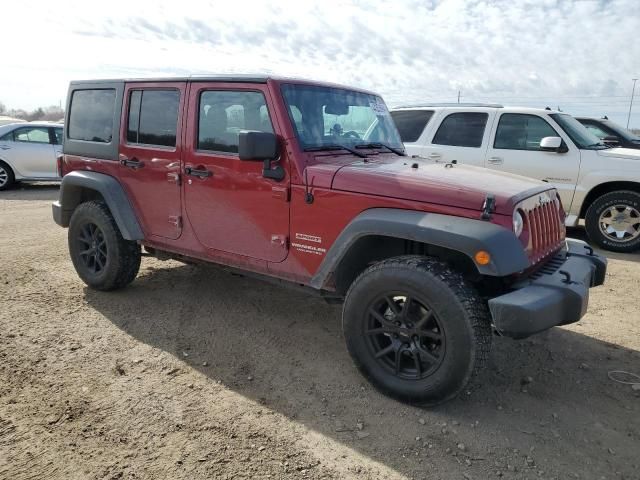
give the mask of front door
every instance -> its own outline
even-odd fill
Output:
[[[186,153],[184,165],[184,198],[187,217],[200,243],[209,249],[272,262],[279,262],[285,259],[288,251],[289,211],[288,185],[289,178],[285,152],[281,153],[280,161],[288,175],[281,181],[265,178],[262,173],[263,162],[240,160],[238,154],[238,135],[241,130],[278,131],[274,116],[270,109],[269,93],[265,85],[211,84],[193,83],[190,90]]]
[[[125,99],[121,124],[122,128],[119,154],[121,166],[121,178],[147,236],[153,236],[174,239],[180,236],[182,227],[181,210],[180,171],[182,150],[181,133],[183,108],[185,103],[186,82],[128,83],[125,90]]]
[[[493,132],[491,143],[487,152],[485,167],[493,169],[530,177],[553,184],[558,189],[564,208],[568,211],[571,205],[579,171],[580,152],[571,142],[571,146],[544,118],[534,114],[503,113],[499,117]],[[569,150],[564,153],[549,152],[540,150],[540,140],[545,137],[561,137]]]

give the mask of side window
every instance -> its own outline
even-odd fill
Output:
[[[443,121],[435,135],[432,142],[433,144],[466,147],[481,147],[482,141],[488,117],[488,113],[478,112],[460,112],[448,115]]]
[[[127,143],[172,147],[176,147],[176,140],[180,93],[177,89],[169,90],[132,90],[130,96],[127,129]]]
[[[11,131],[0,137],[0,141],[13,141],[14,139],[13,135],[13,131]]]
[[[14,130],[13,135],[15,141],[33,143],[50,143],[49,132],[48,128],[44,127],[25,127]]]
[[[63,142],[63,129],[61,128],[54,128],[54,131],[56,140],[56,144],[61,145]]]
[[[543,137],[559,137],[558,133],[542,118],[534,115],[520,114],[502,114],[499,121],[494,142],[494,148],[499,149],[528,150],[540,150],[540,142]]]
[[[250,91],[205,91],[200,94],[197,148],[201,150],[216,151],[234,153],[238,153],[239,132],[243,130],[255,130],[273,133],[273,129],[266,104],[265,96],[260,92]]]
[[[92,90],[77,90],[73,92],[71,101],[68,130],[68,138],[75,140],[79,140],[103,143],[111,143],[113,132],[113,125],[116,93],[115,89],[96,89]]]
[[[400,134],[402,142],[414,142],[418,140],[424,129],[432,117],[434,112],[427,110],[403,110],[391,112],[391,115]]]

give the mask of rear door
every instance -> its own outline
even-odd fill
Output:
[[[121,173],[120,178],[126,189],[147,236],[175,239],[179,237],[182,231],[180,177],[182,149],[182,114],[185,101],[186,82],[173,82],[139,83],[127,83],[124,94],[124,106],[122,116],[119,155]]]
[[[564,208],[568,210],[571,205],[579,171],[580,159],[580,152],[566,136],[558,131],[544,117],[533,114],[508,113],[500,113],[491,135],[491,143],[486,156],[486,167],[497,170],[522,175],[551,183],[557,188],[562,200]],[[540,140],[545,137],[561,137],[568,151],[564,153],[548,152],[540,150]]]
[[[431,121],[433,126],[427,134],[426,142],[420,155],[438,163],[449,163],[454,160],[461,164],[483,166],[485,153],[488,145],[490,128],[494,113],[490,111],[460,111],[442,110],[437,119]]]
[[[200,243],[217,255],[216,251],[265,261],[280,262],[286,258],[288,250],[289,210],[289,180],[287,151],[281,151],[280,162],[287,173],[282,181],[266,178],[262,175],[263,161],[240,161],[238,154],[238,135],[241,130],[278,131],[276,120],[270,107],[271,103],[267,84],[254,84],[192,83],[190,89],[185,170],[184,199],[188,219]]]
[[[26,126],[15,129],[11,134],[7,134],[0,143],[3,155],[20,176],[28,178],[56,178],[56,161],[49,127],[43,126]]]

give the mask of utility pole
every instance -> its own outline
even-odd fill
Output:
[[[462,91],[458,90],[458,96],[457,101],[458,105],[460,102],[460,98],[461,92]],[[635,83],[634,84],[635,86]]]
[[[635,89],[636,81],[639,79],[635,78],[631,80],[633,81],[632,93],[630,101],[630,105],[628,114],[627,125],[627,130],[629,127],[630,118],[633,102]]]

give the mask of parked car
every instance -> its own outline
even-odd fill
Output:
[[[592,133],[605,143],[614,146],[627,148],[640,149],[640,137],[627,129],[610,120],[606,116],[600,119],[583,117],[575,117],[581,123]]]
[[[26,181],[60,180],[56,166],[56,157],[62,152],[63,125],[44,122],[31,122],[27,123],[16,123],[0,126],[0,190],[5,190],[11,187],[15,182]]]
[[[550,184],[473,167],[437,165],[408,159],[383,99],[371,92],[315,82],[264,77],[225,76],[169,79],[72,82],[68,97],[60,198],[53,205],[53,219],[68,230],[69,255],[79,276],[89,287],[105,291],[123,287],[135,280],[141,261],[141,247],[158,258],[219,264],[228,269],[301,288],[333,302],[343,302],[343,327],[348,349],[361,372],[381,391],[411,403],[434,404],[455,397],[487,362],[493,329],[508,337],[522,338],[552,327],[577,321],[586,312],[589,288],[603,283],[607,262],[582,241],[565,241],[564,216],[556,189]]]
[[[530,177],[552,184],[558,189],[564,207],[568,213],[565,222],[566,226],[576,226],[583,218],[590,241],[610,251],[631,252],[640,248],[640,151],[622,148],[612,148],[602,142],[573,117],[558,111],[487,104],[437,104],[400,107],[391,112],[409,154],[425,157],[435,162],[467,164]]]

